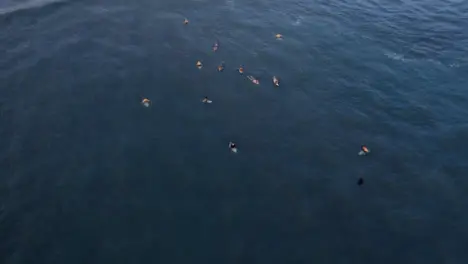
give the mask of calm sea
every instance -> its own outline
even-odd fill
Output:
[[[262,263],[297,264],[468,264],[468,55],[468,1],[454,0],[424,1],[404,0],[260,0],[100,1],[2,0],[0,10],[0,264],[119,264],[156,263],[257,264]],[[228,150],[228,141],[236,141],[240,151],[235,155]],[[363,143],[372,150],[366,157],[356,155]],[[258,87],[246,80],[249,74],[261,80]],[[275,89],[270,80],[276,74],[282,85]],[[153,105],[145,109],[139,102],[148,97]],[[199,101],[206,95],[214,102],[207,106]],[[210,50],[215,40],[221,45],[217,53]],[[224,72],[215,71],[221,61],[227,66]],[[246,66],[243,77],[236,70],[240,64]],[[355,183],[360,176],[366,181],[361,187]],[[199,59],[205,66],[200,70],[194,66]],[[277,33],[283,34],[283,40],[274,39]]]

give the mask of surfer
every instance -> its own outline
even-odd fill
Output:
[[[141,101],[141,102],[144,107],[149,107],[151,103],[151,101],[149,99],[145,98]]]
[[[370,153],[370,150],[364,145],[362,145],[361,147],[361,151],[358,153],[361,157],[362,156],[366,155]]]
[[[279,81],[277,77],[275,76],[273,76],[273,82],[275,86],[279,87]]]
[[[212,103],[212,101],[207,98],[209,97],[205,96],[202,100],[202,102],[206,104],[207,103]]]
[[[237,153],[237,147],[235,143],[233,142],[229,142],[229,148],[230,148],[232,152]]]
[[[218,67],[218,71],[221,72],[224,70],[224,62],[221,62],[220,66],[219,64]]]
[[[275,35],[276,39],[280,39],[279,40],[283,38],[282,34],[277,34]]]
[[[259,84],[259,80],[256,79],[252,76],[251,75],[247,76],[248,79],[253,82],[253,83],[258,85]]]
[[[244,69],[241,65],[238,69],[238,71],[241,75],[242,74],[244,73]]]
[[[213,46],[212,48],[215,53],[218,49],[219,45],[217,41],[216,41]]]
[[[197,67],[197,68],[201,69],[202,68],[202,64],[201,61],[197,61],[196,65]]]
[[[187,25],[189,22],[189,20],[185,18],[184,20],[184,24]]]

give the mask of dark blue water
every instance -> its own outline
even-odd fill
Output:
[[[464,1],[315,0],[265,1],[230,0],[132,1],[78,1],[10,0],[0,3],[0,264],[98,263],[322,263],[393,264],[397,263],[452,264],[467,263],[468,227],[468,142],[468,3]],[[258,77],[262,85],[256,87],[235,71],[243,63],[247,73]],[[373,152],[364,158],[357,155],[361,144],[366,144]],[[232,154],[226,146],[231,139],[238,144],[239,154]],[[273,88],[271,76],[281,77],[281,88]],[[150,109],[140,106],[143,97],[153,100]],[[206,94],[214,101],[210,106],[199,103]],[[220,74],[215,67],[224,60],[227,69]],[[218,39],[221,48],[214,54],[210,46]],[[196,60],[203,60],[203,70],[195,68]],[[355,184],[359,177],[366,179],[362,187]],[[284,34],[284,40],[275,40],[275,33]],[[185,27],[182,22],[186,16],[191,22]]]

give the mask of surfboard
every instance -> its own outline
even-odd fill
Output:
[[[231,148],[231,143],[233,142],[229,142],[228,148],[229,147],[233,153],[237,153],[238,149],[237,151],[237,148]]]

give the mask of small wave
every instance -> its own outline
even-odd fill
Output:
[[[293,21],[292,25],[295,26],[300,26],[302,24],[303,18],[302,16],[299,16]]]
[[[235,0],[226,0],[225,5],[226,3],[226,5],[230,10],[234,10],[235,8]]]
[[[389,58],[393,60],[400,61],[406,63],[413,63],[422,62],[429,63],[434,65],[443,66],[451,68],[457,68],[461,65],[457,62],[447,63],[447,64],[435,59],[430,59],[432,58],[425,59],[409,58],[404,56],[404,55],[392,52],[387,52],[383,54]]]
[[[20,11],[39,8],[50,5],[65,2],[65,0],[31,0],[19,4],[13,5],[8,7],[0,8],[0,16],[5,15],[6,15]]]
[[[384,55],[391,59],[405,62],[406,61],[407,61],[405,57],[404,56],[404,55],[392,52],[386,52],[388,53],[384,53]]]

